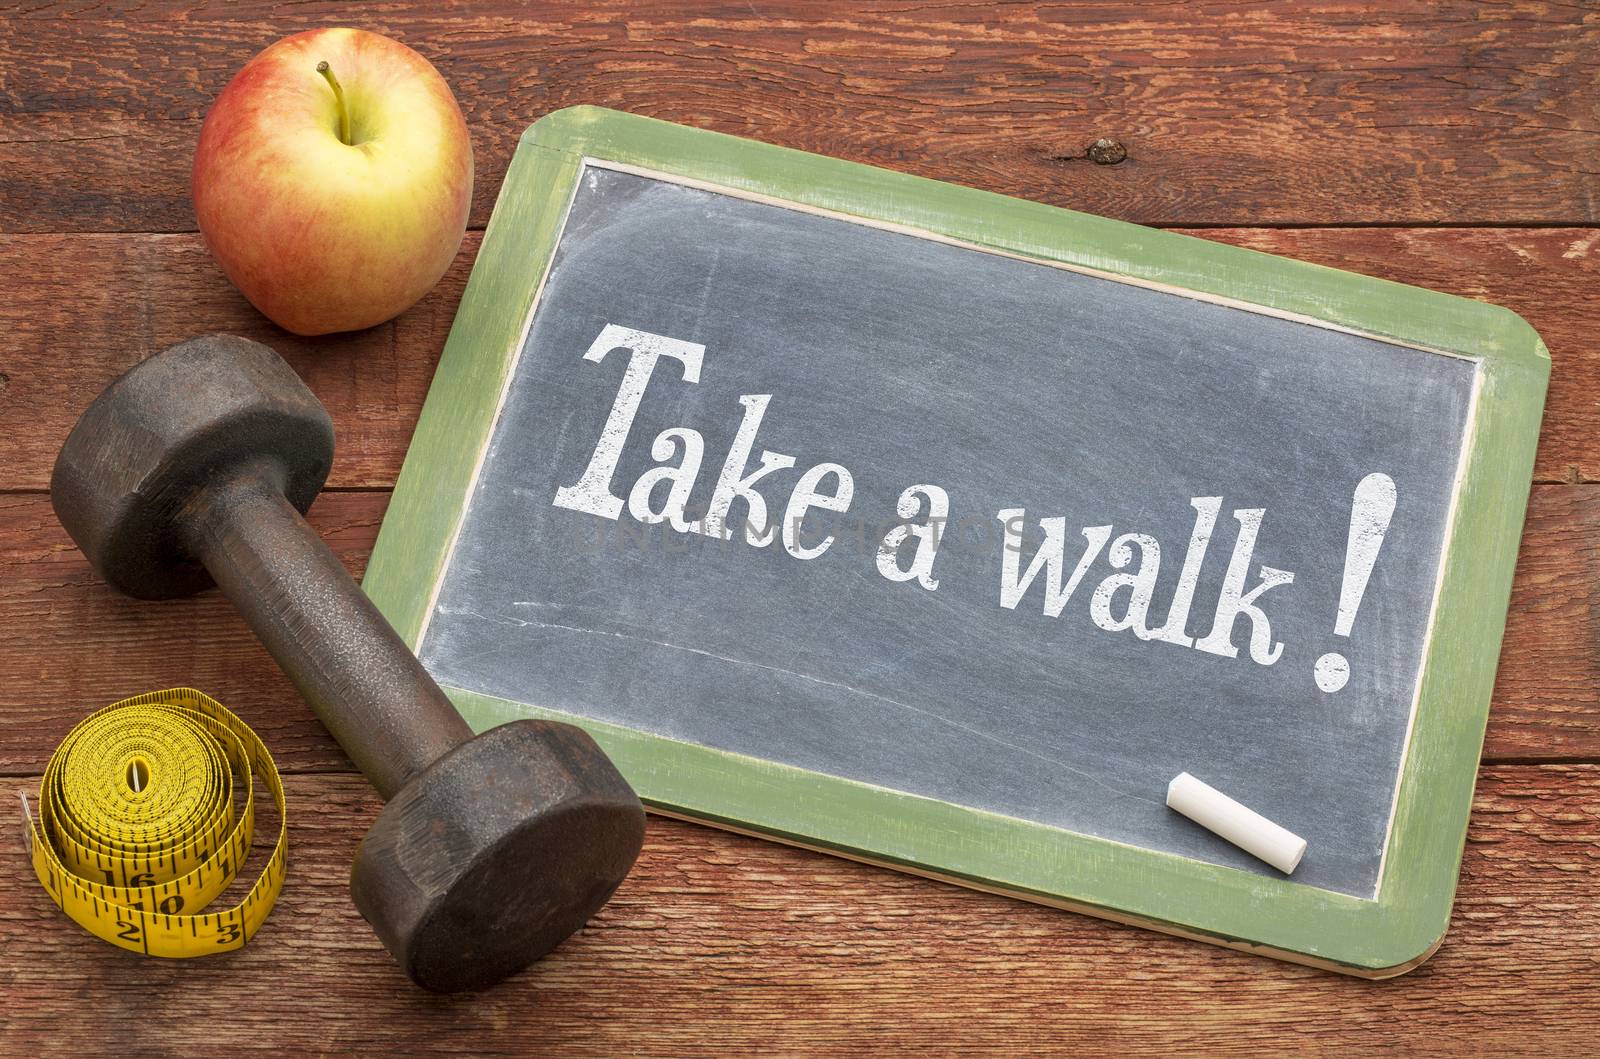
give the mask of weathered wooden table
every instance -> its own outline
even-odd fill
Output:
[[[1,806],[34,789],[51,748],[85,711],[135,692],[189,683],[225,700],[257,727],[286,771],[291,804],[291,872],[277,912],[247,950],[214,960],[167,963],[134,957],[92,939],[57,913],[30,875],[16,827],[0,854],[0,1051],[218,1054],[220,1048],[614,1055],[1256,1051],[1595,1054],[1600,1014],[1600,547],[1600,6],[1581,2],[919,3],[443,3],[125,2],[19,0],[0,15],[0,668],[6,681],[0,737]],[[45,492],[51,460],[80,409],[118,372],[165,345],[200,332],[225,329],[267,341],[286,354],[335,415],[341,443],[332,483],[311,519],[357,574],[368,552],[516,136],[541,113],[575,103],[601,104],[1272,251],[1508,305],[1542,331],[1555,362],[1534,488],[1452,929],[1435,959],[1405,978],[1374,984],[1231,952],[653,817],[640,865],[605,913],[538,968],[482,996],[430,997],[407,984],[348,901],[347,867],[379,803],[219,596],[167,603],[132,603],[100,584],[53,518]],[[479,170],[472,234],[441,287],[396,322],[359,334],[307,341],[278,333],[227,284],[195,234],[186,181],[205,107],[250,55],[291,30],[351,21],[405,40],[435,62],[454,87],[473,130]]]

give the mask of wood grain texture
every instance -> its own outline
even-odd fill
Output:
[[[227,281],[195,235],[86,235],[0,236],[0,329],[0,417],[28,416],[29,429],[0,432],[0,490],[44,489],[54,457],[83,407],[117,374],[170,344],[207,331],[230,331],[266,342],[283,353],[332,412],[339,435],[333,486],[386,489],[395,480],[479,243],[479,233],[469,233],[456,262],[436,289],[395,321],[355,334],[309,339],[288,335],[260,316]],[[1592,397],[1600,381],[1600,298],[1600,232],[1584,229],[1226,229],[1189,232],[1196,235],[1505,305],[1524,316],[1540,332],[1551,351],[1553,367],[1535,478],[1543,482],[1600,481],[1600,405]]]
[[[1451,931],[1434,960],[1405,978],[1375,984],[1217,949],[651,816],[643,857],[610,906],[544,963],[484,994],[437,998],[414,990],[392,964],[348,900],[347,877],[356,842],[376,814],[377,800],[357,777],[290,777],[290,870],[279,905],[256,940],[239,953],[203,961],[163,962],[119,951],[90,937],[54,910],[14,841],[0,849],[0,980],[9,1001],[0,1039],[6,1055],[77,1053],[85,1041],[115,1042],[122,1054],[205,1055],[329,1050],[389,1054],[545,1054],[569,1056],[1171,1054],[1175,1051],[1425,1055],[1500,1054],[1580,1055],[1600,1029],[1600,890],[1600,766],[1488,767],[1480,779]],[[6,800],[35,781],[0,782]]]
[[[40,772],[52,749],[80,715],[129,695],[166,686],[191,685],[217,697],[258,729],[284,771],[348,769],[350,765],[224,598],[214,591],[188,600],[152,602],[124,598],[100,581],[60,527],[42,494],[0,495],[0,628],[7,630],[0,654],[12,682],[0,731],[0,774]],[[1600,486],[1536,486],[1532,496],[1484,751],[1486,760],[1500,762],[1600,759],[1600,644],[1588,631],[1588,616],[1600,603],[1595,585],[1600,582]],[[325,493],[312,508],[311,521],[355,576],[359,576],[388,502],[386,492]]]
[[[689,0],[565,0],[533,6],[494,0],[475,4],[389,3],[362,13],[360,23],[408,42],[435,62],[454,88],[472,128],[480,170],[474,220],[484,224],[517,135],[543,113],[578,103],[598,104],[1135,221],[1164,224],[1503,223],[1587,224],[1600,220],[1600,170],[1594,162],[1600,112],[1592,82],[1600,53],[1600,12],[1576,3],[1389,2],[1208,0],[1190,4],[923,2],[694,3]],[[0,231],[189,231],[195,226],[186,188],[194,143],[207,105],[249,57],[288,31],[351,21],[349,4],[206,1],[161,5],[67,1],[24,4],[0,24]],[[1122,143],[1127,159],[1114,166],[1087,161],[1086,147],[1102,136]]]
[[[198,334],[222,330],[265,342],[284,355],[333,414],[337,435],[336,461],[330,484],[349,487],[388,487],[396,476],[475,253],[479,237],[473,233],[442,282],[402,317],[366,331],[315,338],[292,337],[261,316],[226,280],[197,236],[0,236],[0,325],[10,333],[0,345],[0,417],[28,416],[29,428],[0,435],[0,489],[45,489],[56,453],[84,408],[115,376],[164,347]]]
[[[24,0],[0,11],[0,490],[38,490],[74,416],[115,373],[164,345],[207,329],[237,330],[282,348],[335,414],[340,430],[339,484],[383,491],[392,482],[464,282],[475,240],[440,289],[393,325],[313,343],[276,333],[230,289],[193,236],[18,236],[24,232],[190,231],[187,173],[204,107],[251,53],[296,28],[354,21],[394,34],[430,56],[453,84],[472,126],[479,167],[474,223],[484,223],[517,134],[538,115],[573,102],[602,104],[1126,219],[1202,226],[1438,222],[1467,230],[1213,230],[1208,236],[1510,305],[1543,332],[1555,362],[1537,475],[1546,482],[1599,481],[1594,229],[1471,229],[1472,224],[1594,225],[1600,205],[1597,9],[1589,3],[1265,2],[1127,3],[665,3],[656,0],[343,4],[272,0]],[[15,842],[0,847],[1,1053],[141,1054],[308,1051],[593,1055],[1242,1053],[1590,1055],[1600,1022],[1596,766],[1500,765],[1482,771],[1452,931],[1437,958],[1407,978],[1372,985],[654,818],[642,864],[601,919],[535,972],[481,997],[429,998],[406,985],[347,901],[347,868],[378,803],[223,601],[214,595],[163,605],[122,601],[97,581],[36,494],[0,496],[0,651],[11,689],[0,739],[1,798],[28,788],[52,745],[84,711],[132,691],[194,681],[239,707],[289,767],[294,833],[285,903],[247,951],[209,964],[148,963],[92,941],[47,904]],[[1492,758],[1597,758],[1596,489],[1588,484],[1534,490],[1486,746]],[[324,496],[312,519],[352,570],[363,564],[387,496],[374,492]],[[1101,135],[1126,144],[1124,163],[1098,167],[1080,156]]]

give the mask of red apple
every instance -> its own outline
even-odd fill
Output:
[[[192,194],[201,232],[226,275],[260,311],[288,331],[309,335],[370,327],[398,315],[431,289],[450,265],[463,238],[472,190],[473,160],[467,127],[449,86],[427,59],[396,41],[361,29],[331,28],[297,34],[277,42],[252,59],[225,88],[205,118],[192,173]]]

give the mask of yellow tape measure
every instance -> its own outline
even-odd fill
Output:
[[[50,758],[40,789],[37,820],[23,798],[32,863],[39,880],[66,914],[94,935],[128,950],[169,958],[193,957],[241,948],[264,922],[280,891],[285,869],[287,834],[284,791],[276,768],[262,740],[233,713],[197,690],[182,688],[136,696],[99,710],[76,725]],[[255,819],[254,776],[260,776],[278,809],[279,836],[269,861],[243,901],[224,911],[200,913],[229,886],[252,848]]]

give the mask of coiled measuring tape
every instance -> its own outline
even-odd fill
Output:
[[[75,726],[50,758],[40,788],[37,820],[23,797],[31,859],[36,874],[61,910],[91,933],[125,949],[168,958],[196,957],[241,948],[263,924],[280,891],[285,871],[287,835],[284,791],[276,767],[260,738],[232,712],[195,689],[180,688],[132,697],[95,712]],[[240,905],[203,914],[202,910],[227,888],[252,849],[255,820],[255,778],[259,776],[278,808],[279,834],[269,861]]]

